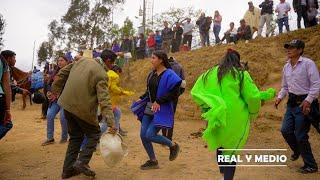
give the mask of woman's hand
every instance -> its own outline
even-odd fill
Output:
[[[160,111],[160,105],[156,102],[154,102],[152,106],[152,109],[151,110],[155,113],[159,111]]]
[[[47,96],[50,101],[51,102],[55,101],[55,99],[56,101],[58,96],[53,93],[49,91],[47,92]]]

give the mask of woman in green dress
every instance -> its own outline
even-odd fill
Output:
[[[219,64],[200,76],[192,89],[191,94],[194,100],[201,108],[203,112],[202,117],[208,121],[208,125],[203,134],[203,139],[207,142],[209,150],[213,151],[217,149],[217,155],[231,156],[239,153],[238,149],[242,149],[247,140],[251,121],[258,115],[261,105],[261,100],[273,99],[276,90],[270,89],[264,92],[260,92],[248,73],[242,65],[240,61],[240,54],[236,51],[232,49],[228,49],[227,53]],[[220,171],[225,180],[233,179],[235,170],[236,162],[219,162],[217,158]]]

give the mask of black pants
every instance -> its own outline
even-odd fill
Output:
[[[42,106],[42,116],[45,117],[47,116],[47,113],[49,105],[49,101],[46,96],[44,103],[43,101]]]
[[[188,44],[189,49],[191,50],[192,40],[192,35],[184,35],[183,40],[183,44]]]
[[[177,37],[177,38],[172,40],[172,47],[171,52],[173,53],[181,51],[180,50],[181,40],[182,42],[182,37]]]
[[[305,6],[300,6],[297,10],[297,25],[299,30],[301,27],[301,20],[303,17],[304,23],[305,28],[309,27],[309,22],[308,24],[309,20],[308,21],[307,7]]]
[[[63,170],[66,171],[71,170],[78,157],[78,160],[85,164],[89,164],[90,161],[98,143],[100,138],[100,130],[99,126],[95,126],[90,124],[79,118],[73,114],[65,110],[64,109],[65,118],[67,119],[68,125],[68,131],[70,139],[69,138],[69,143],[64,163]],[[86,136],[88,140],[87,144],[81,152],[80,153],[80,148],[84,138],[84,136]]]
[[[173,133],[174,123],[172,128],[163,128],[162,131],[162,135],[166,137],[172,141]],[[177,99],[173,101],[173,106],[174,114],[175,114],[178,102],[178,99]]]
[[[4,120],[5,112],[6,107],[5,109],[6,104],[5,101],[5,96],[1,94],[0,95],[0,124],[2,124]]]
[[[220,173],[224,175],[224,180],[233,180],[234,174],[235,174],[236,166],[235,167],[236,163],[236,162],[229,163],[227,162],[218,162],[218,155],[222,155],[222,151],[219,149],[223,149],[222,148],[218,148],[216,154],[217,154],[216,157],[217,162],[219,167]],[[233,165],[231,166],[224,166],[226,165]]]

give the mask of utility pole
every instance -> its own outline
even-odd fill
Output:
[[[146,0],[143,0],[143,20],[142,24],[143,28],[143,32],[145,35],[146,31],[145,33],[146,27]]]

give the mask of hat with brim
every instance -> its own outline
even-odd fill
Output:
[[[305,48],[305,44],[302,40],[296,39],[295,39],[290,42],[284,44],[284,48],[289,49],[287,48],[291,48],[304,49]]]

